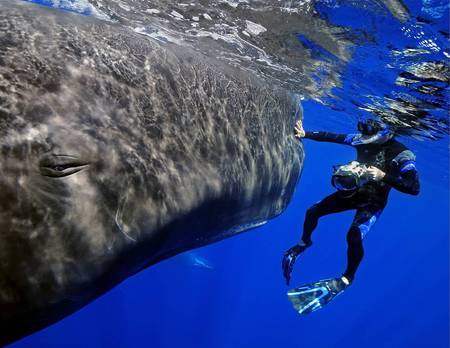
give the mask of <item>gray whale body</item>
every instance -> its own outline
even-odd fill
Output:
[[[295,100],[287,91],[270,86],[240,70],[174,44],[162,44],[115,24],[30,4],[7,0],[0,4],[0,345],[5,345],[56,322],[85,305],[130,276],[155,263],[184,251],[205,245],[233,235],[280,214],[290,201],[303,164],[303,149],[293,136]]]

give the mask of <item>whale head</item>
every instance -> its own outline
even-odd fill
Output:
[[[90,18],[52,11],[29,4],[7,1],[0,4],[0,47],[0,325],[10,333],[0,344],[14,340],[60,319],[85,305],[131,275],[152,264],[181,252],[237,234],[281,213],[290,201],[302,166],[303,149],[293,135],[295,100],[290,94],[213,59],[174,45],[157,43],[124,28]]]

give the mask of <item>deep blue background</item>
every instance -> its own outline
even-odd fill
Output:
[[[284,251],[299,240],[305,211],[311,205],[333,191],[330,182],[331,165],[354,159],[355,151],[347,146],[304,141],[307,155],[302,177],[293,200],[286,212],[265,226],[204,248],[197,251],[214,266],[214,271],[187,266],[182,256],[165,261],[133,277],[80,311],[58,323],[11,346],[15,348],[36,347],[100,347],[211,348],[253,347],[266,348],[291,347],[325,347],[406,348],[425,347],[442,348],[449,347],[449,185],[441,185],[431,172],[423,170],[432,161],[448,169],[448,158],[434,155],[434,142],[423,148],[417,160],[419,171],[423,172],[421,193],[417,198],[393,191],[384,213],[364,241],[366,254],[353,285],[326,308],[307,316],[299,316],[292,308],[285,294],[287,289],[282,278],[280,263]],[[313,237],[314,245],[298,261],[293,277],[294,285],[340,275],[345,268],[346,256],[345,234],[353,216],[352,211],[323,218]],[[305,106],[305,128],[312,130],[323,129],[349,132],[353,124],[342,122],[342,116],[309,101]]]

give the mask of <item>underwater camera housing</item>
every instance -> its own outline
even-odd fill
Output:
[[[344,165],[337,165],[333,166],[333,172],[331,182],[336,189],[340,191],[354,191],[368,182],[368,178],[366,174],[368,168],[367,166],[356,161],[353,161],[349,163]]]

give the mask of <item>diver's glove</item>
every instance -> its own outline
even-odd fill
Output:
[[[284,277],[286,280],[286,284],[289,285],[291,274],[296,260],[299,254],[300,254],[308,248],[312,243],[305,244],[302,240],[300,243],[292,247],[288,250],[285,253],[282,262],[282,268]]]
[[[303,128],[303,125],[302,120],[298,120],[296,124],[295,123],[294,131],[294,135],[299,139],[304,138],[305,136],[305,132]]]

